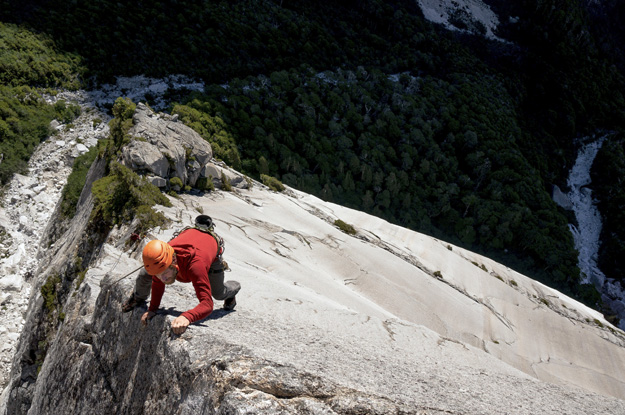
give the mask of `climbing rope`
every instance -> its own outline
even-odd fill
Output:
[[[133,233],[130,238],[130,239],[135,246],[130,253],[133,253],[140,244],[138,243],[142,240],[145,235],[140,235],[136,233]],[[117,278],[110,283],[109,286],[112,286],[122,280],[144,267],[144,265],[140,265],[139,267],[122,276]],[[110,271],[105,274],[105,276],[111,274],[116,267],[120,263],[121,258],[124,254],[124,252],[121,252],[116,261],[111,268]]]
[[[139,267],[130,272],[123,276],[118,278],[111,283],[110,282],[110,286],[111,286],[117,283],[127,277],[144,267],[145,266],[141,265]],[[114,270],[114,267],[113,268]]]

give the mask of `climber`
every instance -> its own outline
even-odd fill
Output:
[[[141,316],[141,322],[146,326],[158,309],[166,286],[178,281],[193,284],[199,303],[196,307],[183,313],[172,321],[171,326],[174,334],[182,334],[190,324],[206,317],[213,311],[213,298],[224,301],[223,309],[232,310],[236,304],[236,295],[240,289],[240,284],[235,281],[224,281],[224,263],[221,258],[221,248],[217,238],[195,228],[190,228],[183,231],[168,243],[157,239],[148,242],[143,251],[143,260],[144,266],[137,278],[134,291],[122,307],[123,312],[127,312],[144,303],[151,292],[150,304],[147,311]]]

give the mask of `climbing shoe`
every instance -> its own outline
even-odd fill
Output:
[[[132,293],[130,297],[128,299],[122,306],[122,311],[125,313],[131,311],[135,308],[144,304],[145,304],[145,300],[141,300],[136,298],[134,293]]]
[[[225,310],[230,311],[234,309],[236,305],[236,297],[232,297],[230,298],[229,298],[224,301],[223,308]]]

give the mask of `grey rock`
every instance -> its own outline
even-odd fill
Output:
[[[14,180],[16,183],[17,187],[25,189],[29,188],[37,184],[36,183],[36,182],[32,177],[26,176],[17,173],[15,174],[14,175]]]
[[[247,188],[247,181],[245,180],[245,176],[224,166],[221,166],[213,162],[209,162],[202,171],[201,176],[202,177],[212,178],[213,181],[216,186],[221,187],[223,186],[222,177],[225,177],[231,185],[236,187],[243,188]]]
[[[32,198],[35,196],[35,192],[30,189],[23,189],[21,193],[24,199],[25,198]]]
[[[167,183],[167,182],[164,178],[157,176],[147,176],[148,181],[156,186],[160,188],[166,187]]]
[[[169,116],[156,114],[145,104],[139,103],[133,117],[133,126],[128,133],[132,136],[144,138],[146,142],[136,140],[121,151],[125,164],[134,169],[145,169],[157,176],[167,179],[174,177],[180,178],[184,185],[194,186],[207,162],[212,158],[213,153],[210,144],[192,129],[174,120]]]
[[[76,145],[76,150],[77,150],[80,155],[81,153],[81,155],[89,151],[88,147],[83,144],[80,144],[80,143]]]
[[[15,274],[11,274],[9,275],[5,275],[0,278],[0,289],[5,292],[9,291],[16,292],[20,292],[22,288],[23,284],[23,279],[19,275]]]
[[[42,184],[43,185],[38,185],[33,187],[33,191],[37,194],[41,193],[42,191],[46,189],[46,186]]]
[[[122,155],[124,163],[126,166],[135,170],[146,170],[162,178],[168,177],[168,173],[170,168],[167,157],[158,149],[158,147],[150,143],[142,141],[133,141],[122,150]]]
[[[147,328],[142,326],[139,319],[143,308],[123,316],[119,309],[127,294],[127,288],[105,283],[98,297],[91,323],[81,316],[80,311],[89,295],[89,290],[83,290],[75,301],[68,305],[73,314],[66,316],[67,322],[59,332],[37,379],[31,403],[23,402],[12,407],[21,413],[21,408],[29,407],[28,414],[64,413],[85,414],[89,413],[160,414],[220,414],[243,413],[268,414],[348,414],[357,413],[380,414],[417,414],[417,410],[387,399],[340,386],[332,382],[288,365],[280,364],[250,355],[247,350],[204,335],[175,337],[170,330],[171,315],[161,314],[152,319]],[[20,395],[16,392],[12,397],[18,399]]]
[[[88,137],[85,141],[85,145],[90,148],[96,145],[98,141],[99,140],[93,137]],[[100,138],[104,138],[106,137],[102,137]]]
[[[222,170],[216,165],[213,163],[207,163],[207,164],[202,172],[202,176],[214,179],[220,179]]]
[[[7,293],[0,293],[0,305],[3,305],[12,301],[13,300],[13,296],[11,294]],[[0,333],[2,332],[2,328],[4,328],[5,327],[0,327]]]
[[[561,191],[561,189],[556,185],[554,185],[553,188],[552,194],[552,198],[556,204],[567,210],[572,210],[573,206],[571,201],[568,196],[568,195]]]

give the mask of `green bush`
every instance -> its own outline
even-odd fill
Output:
[[[97,146],[89,148],[89,151],[77,157],[74,161],[71,174],[69,176],[61,195],[61,214],[67,218],[72,218],[74,215],[76,210],[76,206],[86,181],[87,174],[93,162],[96,158],[98,154],[98,150]]]
[[[0,183],[4,184],[11,178],[14,173],[25,173],[31,155],[37,146],[53,132],[50,128],[50,123],[54,118],[68,122],[80,113],[80,108],[74,104],[68,105],[62,101],[58,102],[54,105],[47,104],[43,99],[38,90],[25,86],[12,87],[0,86],[0,153],[2,157],[0,164]]]
[[[88,269],[83,269],[85,270],[82,270],[77,273],[76,282],[76,289],[79,289],[86,276],[86,274],[88,271]]]
[[[221,174],[222,190],[227,191],[231,191],[232,189],[232,187],[230,181],[226,176],[223,170]]]
[[[597,291],[596,287],[592,284],[580,284],[578,291],[578,295],[581,302],[590,307],[597,309],[599,309],[602,304],[601,294]]]
[[[79,105],[73,104],[67,104],[67,102],[63,100],[58,100],[53,106],[57,116],[56,118],[63,123],[67,124],[70,123],[78,117],[81,113],[81,109]]]
[[[118,97],[113,106],[112,110],[114,117],[109,123],[110,131],[110,135],[115,145],[116,149],[120,149],[124,145],[128,143],[131,139],[128,132],[132,125],[132,117],[136,109],[136,105],[128,98]]]
[[[182,181],[179,177],[171,177],[169,181],[170,186],[175,190],[181,191],[179,190],[181,190],[183,186],[183,182]]]
[[[41,286],[40,291],[44,301],[44,307],[48,313],[52,313],[56,309],[58,304],[57,293],[57,285],[61,283],[61,278],[57,274],[53,274],[48,276],[45,283]]]
[[[351,224],[347,224],[347,223],[339,219],[338,219],[334,221],[334,225],[338,227],[339,229],[345,233],[350,235],[354,235],[356,234],[356,230]]]
[[[261,179],[262,183],[269,187],[271,189],[277,192],[281,192],[285,190],[285,188],[283,184],[277,178],[267,175],[261,174]]]
[[[215,189],[214,184],[211,178],[201,177],[196,182],[196,188],[201,191],[214,191]]]
[[[99,219],[109,226],[123,222],[130,222],[136,217],[140,218],[139,231],[145,230],[151,227],[164,225],[168,222],[163,214],[152,209],[155,204],[166,206],[171,206],[169,199],[154,185],[144,178],[139,176],[131,170],[116,162],[110,162],[110,175],[93,182],[92,191],[95,201],[91,219]]]

